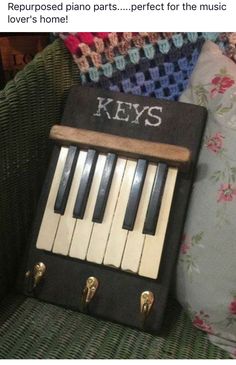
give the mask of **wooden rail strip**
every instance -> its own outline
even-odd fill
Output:
[[[135,158],[145,158],[151,162],[164,161],[172,166],[178,167],[181,170],[186,170],[190,163],[191,152],[187,148],[174,145],[166,144],[144,140],[142,140],[119,136],[106,133],[58,125],[54,125],[51,129],[50,134],[51,139],[62,142],[64,144],[77,144],[83,148],[92,148],[97,149],[102,152],[114,152],[120,155]]]

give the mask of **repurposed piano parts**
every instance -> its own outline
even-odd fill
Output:
[[[75,86],[71,89],[66,105],[61,125],[56,125],[51,129],[50,136],[56,143],[40,201],[29,250],[21,281],[25,293],[43,300],[152,332],[158,332],[160,329],[178,249],[180,239],[206,117],[206,112],[204,108],[188,104],[130,95],[86,87]]]

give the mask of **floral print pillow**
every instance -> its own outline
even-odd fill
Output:
[[[236,65],[225,56],[221,52],[217,45],[208,41],[203,48],[187,89],[181,97],[181,101],[205,106],[208,110],[208,119],[198,163],[197,172],[190,201],[177,268],[177,297],[191,318],[194,326],[208,333],[209,339],[215,344],[228,351],[232,357],[236,357]]]

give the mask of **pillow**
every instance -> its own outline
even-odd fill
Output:
[[[188,87],[181,97],[181,101],[205,106],[208,110],[208,119],[199,158],[198,167],[187,216],[177,268],[177,298],[188,313],[196,327],[208,333],[209,339],[214,343],[229,352],[232,357],[236,357],[236,65],[228,58],[222,54],[218,46],[208,40],[204,45]]]

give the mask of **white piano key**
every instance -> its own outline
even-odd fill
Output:
[[[140,202],[135,223],[133,231],[129,231],[122,262],[121,267],[122,270],[130,271],[137,274],[139,268],[140,260],[142,253],[145,236],[142,232],[149,201],[156,172],[157,166],[152,164],[149,164],[147,171]]]
[[[102,264],[108,239],[109,233],[111,228],[112,220],[117,202],[122,180],[124,173],[127,160],[122,158],[118,158],[114,172],[113,178],[108,198],[102,223],[94,223],[92,235],[90,240],[89,247],[87,255],[87,260],[95,263]]]
[[[125,170],[117,203],[113,219],[110,233],[106,249],[104,260],[104,265],[115,266],[113,267],[119,268],[121,264],[122,257],[126,241],[128,232],[127,230],[122,228],[125,213],[127,205],[134,174],[136,165],[136,162],[129,160],[127,162]]]
[[[91,235],[94,223],[92,221],[93,214],[97,196],[101,178],[106,159],[105,155],[99,154],[95,170],[87,203],[83,219],[77,219],[73,235],[70,249],[69,256],[77,258],[84,260],[86,256]]]
[[[162,252],[168,223],[172,200],[174,192],[178,169],[174,168],[169,168],[167,175],[166,182],[163,194],[161,206],[155,235],[146,235],[144,244],[143,253],[141,259],[139,271],[139,275],[151,278],[156,279],[158,275]]]
[[[73,216],[73,211],[76,198],[83,169],[87,153],[84,151],[80,151],[78,158],[70,191],[66,207],[64,214],[61,218],[59,223],[58,228],[54,242],[52,252],[63,255],[68,255],[68,254],[76,220]]]
[[[39,249],[43,249],[49,251],[51,251],[53,243],[61,215],[54,212],[54,206],[62,174],[67,155],[68,151],[68,147],[62,147],[59,155],[51,186],[47,202],[42,221],[40,229],[37,240],[36,247]]]

